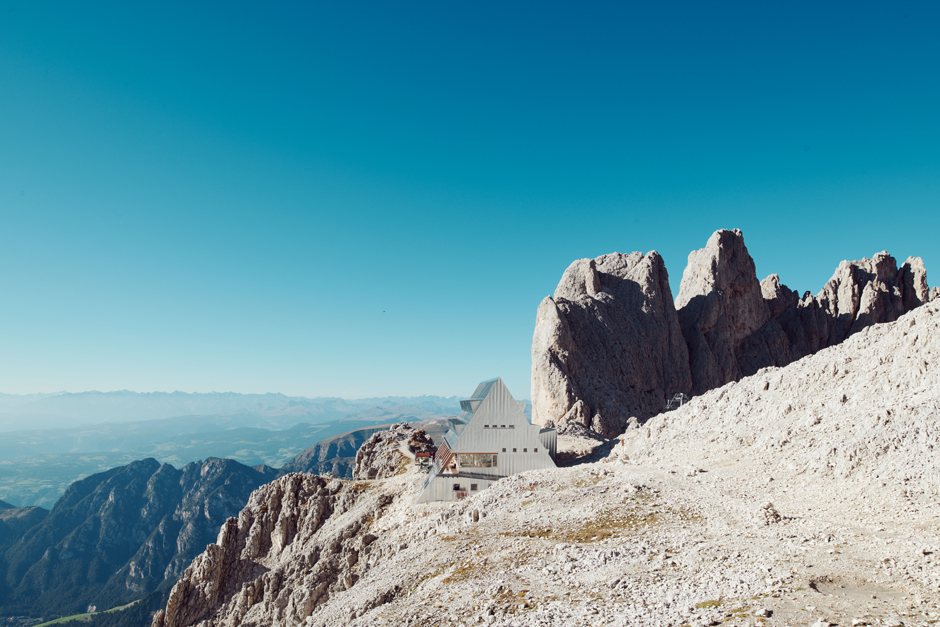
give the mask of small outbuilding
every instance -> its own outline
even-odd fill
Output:
[[[554,429],[542,428],[529,422],[524,415],[525,401],[515,401],[500,377],[480,383],[471,398],[461,401],[461,414],[449,420],[449,429],[444,435],[433,461],[429,475],[418,498],[418,502],[447,501],[463,498],[485,489],[498,479],[529,470],[554,467],[557,447],[557,434]]]

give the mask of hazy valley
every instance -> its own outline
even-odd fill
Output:
[[[81,424],[20,432],[10,427],[34,423],[33,414],[20,414],[15,418],[0,416],[0,422],[8,429],[0,435],[0,498],[14,504],[51,507],[73,480],[148,457],[178,466],[210,457],[229,458],[250,466],[262,464],[278,468],[303,451],[333,436],[378,424],[427,420],[457,413],[456,399],[433,397],[370,399],[349,402],[341,399],[300,399],[270,395],[275,401],[264,407],[249,395],[158,395],[117,392],[43,396],[38,398],[0,395],[0,404],[8,410],[46,412],[55,409],[59,424]],[[162,417],[165,413],[197,409],[228,410],[223,414]],[[127,416],[161,416],[147,420],[129,420]]]

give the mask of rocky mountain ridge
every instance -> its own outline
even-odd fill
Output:
[[[373,442],[399,445],[396,435],[412,454],[433,444],[424,431],[398,423],[390,431],[388,426],[360,429],[325,440],[296,457],[279,470],[264,466],[250,468],[232,460],[211,458],[179,469],[147,459],[98,473],[72,484],[50,511],[39,507],[18,508],[0,500],[0,614],[64,615],[85,609],[90,604],[104,610],[171,587],[193,558],[215,539],[220,524],[241,510],[253,489],[281,475],[302,472],[352,478],[361,445],[380,429],[384,435],[372,438]],[[369,460],[386,458],[377,451],[383,444],[366,446]],[[421,422],[436,433],[439,420]],[[360,461],[363,474],[369,462]],[[383,472],[377,467],[372,475]]]
[[[357,453],[364,442],[377,432],[387,430],[387,425],[360,429],[324,440],[295,457],[282,467],[280,471],[284,475],[293,472],[303,472],[320,475],[331,474],[338,478],[351,478],[355,469]]]
[[[940,474],[940,303],[929,303],[890,323],[868,327],[843,342],[783,368],[771,367],[704,394],[680,409],[631,427],[608,458],[598,463],[525,473],[501,480],[481,493],[454,503],[415,504],[422,474],[412,470],[383,479],[344,482],[294,473],[258,489],[238,517],[227,520],[216,542],[187,569],[153,627],[409,625],[486,625],[516,627],[579,624],[637,626],[733,624],[738,625],[925,625],[940,618],[940,544],[936,479]]]
[[[568,423],[577,423],[610,438],[622,432],[632,417],[641,422],[664,410],[667,398],[677,393],[697,395],[770,366],[783,366],[839,342],[873,324],[892,321],[940,294],[938,289],[929,290],[923,260],[909,257],[900,267],[886,251],[860,261],[843,261],[816,297],[806,292],[801,298],[772,275],[760,282],[740,230],[719,230],[712,235],[704,248],[691,253],[674,303],[671,295],[665,266],[657,253],[612,254],[573,262],[563,275],[553,297],[545,297],[538,309],[532,347],[533,422],[566,430]]]
[[[178,469],[150,458],[92,476],[73,484],[48,514],[17,534],[17,539],[4,552],[7,597],[3,599],[4,613],[77,613],[92,604],[110,608],[140,598],[163,584],[173,582],[216,535],[220,525],[243,506],[252,490],[276,477],[274,469],[252,469],[231,460],[211,459]]]

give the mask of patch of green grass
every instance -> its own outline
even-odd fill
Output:
[[[695,607],[698,609],[716,608],[721,606],[723,602],[719,600],[709,600],[711,601],[706,601],[698,603]]]
[[[540,538],[572,543],[585,543],[596,542],[639,530],[642,525],[651,525],[658,521],[656,514],[632,509],[628,510],[622,507],[613,506],[606,509],[595,518],[584,522],[579,526],[572,526],[560,528],[546,527],[531,527],[519,532],[501,534],[501,535],[532,538]]]
[[[47,627],[45,626],[60,624],[71,621],[83,621],[95,615],[97,613],[85,613],[64,617],[42,623],[34,627]]]
[[[89,618],[104,613],[111,613],[123,610],[137,603],[137,600],[128,604],[116,607],[100,612],[84,613],[63,617],[42,623],[33,627],[45,627],[51,625],[55,625],[75,621],[87,622]]]

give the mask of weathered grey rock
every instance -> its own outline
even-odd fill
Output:
[[[926,271],[923,261],[918,257],[908,257],[899,271],[897,280],[901,293],[901,297],[905,312],[931,300],[930,289],[927,282]]]
[[[654,251],[649,253],[609,254],[593,259],[576,260],[564,273],[553,297],[546,297],[538,308],[532,351],[532,395],[534,423],[561,427],[575,421],[608,438],[622,432],[630,416],[646,418],[662,411],[667,394],[691,391],[687,353],[668,282],[668,276],[661,256]]]
[[[844,261],[816,297],[807,294],[802,298],[785,286],[775,273],[758,284],[753,261],[746,248],[741,231],[720,230],[713,234],[705,248],[691,253],[677,299],[678,315],[688,347],[694,393],[699,394],[752,374],[767,366],[783,366],[825,348],[842,342],[851,335],[873,324],[893,321],[905,313],[929,300],[926,272],[921,258],[909,258],[898,270],[896,260],[885,252],[857,261]]]
[[[870,258],[840,263],[833,276],[814,298],[808,294],[796,302],[792,302],[780,312],[774,310],[773,315],[790,340],[791,359],[795,360],[842,342],[852,335],[873,324],[893,321],[905,313],[929,301],[929,292],[924,265],[920,258],[909,257],[898,270],[895,259],[886,252],[880,252]]]
[[[899,270],[893,257],[882,252],[869,259],[842,262],[831,279],[815,297],[808,292],[801,297],[783,284],[775,273],[760,282],[740,230],[719,230],[712,235],[705,247],[690,254],[675,304],[671,300],[666,270],[658,253],[614,254],[574,261],[563,275],[553,296],[543,300],[538,309],[532,349],[532,382],[533,422],[560,427],[577,423],[609,438],[624,428],[630,415],[641,422],[664,409],[666,396],[679,392],[699,394],[752,374],[765,367],[785,365],[837,343],[873,324],[893,321],[906,312],[940,296],[940,289],[929,290],[923,260],[909,257]]]
[[[778,274],[772,274],[767,277],[760,283],[762,296],[769,309],[770,316],[775,319],[779,319],[788,308],[796,306],[800,299],[796,291],[790,289],[781,283]]]
[[[833,276],[816,297],[822,311],[828,318],[828,336],[825,345],[832,345],[842,342],[850,335],[874,323],[893,321],[904,312],[900,290],[896,289],[898,271],[895,259],[883,251],[874,255],[871,259],[866,258],[856,261],[842,261]]]
[[[370,480],[390,477],[403,471],[406,463],[405,450],[412,456],[420,452],[430,451],[434,446],[433,441],[424,430],[412,427],[406,423],[398,423],[386,430],[379,431],[370,436],[361,446],[356,454],[353,478],[357,480]]]
[[[758,512],[758,519],[764,524],[773,524],[781,521],[782,517],[771,502],[768,501],[762,504]]]
[[[778,309],[783,301],[792,300],[788,289],[771,279],[765,287],[757,279],[754,263],[746,248],[741,231],[736,229],[716,231],[708,241],[705,248],[692,252],[683,276],[676,302],[680,324],[688,347],[694,394],[699,394],[768,366],[786,365],[791,359],[786,335],[773,319],[762,290],[767,289]]]

